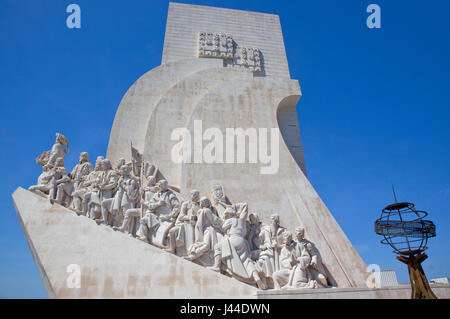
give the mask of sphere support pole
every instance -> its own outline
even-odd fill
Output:
[[[428,256],[424,253],[418,253],[405,256],[398,256],[397,259],[402,262],[408,265],[408,270],[410,279],[411,287],[411,299],[437,299],[436,295],[432,291],[422,267],[421,264]]]

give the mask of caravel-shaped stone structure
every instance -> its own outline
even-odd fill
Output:
[[[321,255],[331,285],[340,288],[365,287],[367,275],[365,264],[307,179],[295,105],[302,96],[298,82],[290,77],[278,15],[174,3],[170,3],[166,31],[162,64],[143,75],[129,89],[119,105],[112,129],[106,157],[112,161],[121,159],[130,160],[130,144],[142,154],[145,160],[158,165],[160,173],[186,197],[193,188],[199,189],[202,195],[209,196],[213,185],[222,185],[228,198],[233,202],[244,202],[267,223],[272,213],[279,214],[283,225],[292,231],[297,225],[305,228],[307,238],[314,242]],[[251,298],[257,296],[257,289],[112,230],[56,204],[52,206],[46,199],[20,188],[13,195],[16,210],[43,280],[51,297],[85,298],[121,297],[144,298],[205,298]],[[176,128],[186,128],[195,136],[194,127],[201,121],[202,129],[217,128],[224,132],[229,128],[279,128],[279,169],[273,174],[261,174],[261,162],[249,163],[248,154],[244,163],[176,163],[171,159],[172,149],[177,142],[171,139]],[[81,288],[69,288],[67,267],[72,264],[81,266]]]

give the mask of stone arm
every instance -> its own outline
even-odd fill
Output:
[[[311,261],[311,257],[306,248],[307,247],[302,247],[301,250],[301,256],[296,259],[297,261],[297,262],[302,269],[304,269],[310,265]]]
[[[177,218],[177,222],[182,223],[180,222],[190,221],[191,219],[191,218],[188,214],[188,209],[189,211],[188,205],[189,207],[189,202],[183,202],[181,206],[180,212]]]
[[[77,170],[78,170],[79,164],[77,164],[68,175],[70,178],[75,179]]]
[[[157,209],[163,205],[164,203],[164,201],[159,198],[159,194],[154,194],[154,195],[150,201],[149,202],[145,202],[146,206],[150,209],[149,210],[153,211]]]
[[[53,183],[56,185],[67,182],[69,182],[71,181],[70,177],[66,174],[66,170],[63,168],[62,168],[57,171],[59,172],[54,172],[53,175]],[[59,180],[55,175],[56,173],[62,177]]]
[[[55,181],[55,185],[56,184],[66,183],[71,181],[70,177],[69,177],[66,175],[65,175],[60,179]]]
[[[124,181],[123,177],[120,177],[118,180],[117,187],[119,191],[123,191],[125,190],[124,187]]]
[[[321,265],[321,260],[320,256],[317,251],[317,250],[312,243],[308,243],[306,246],[306,248],[308,252],[311,257],[311,260],[310,265],[316,268],[320,263]]]
[[[292,255],[290,251],[285,247],[284,246],[281,250],[280,255],[280,265],[282,269],[292,269],[296,262],[292,260]]]
[[[236,212],[239,212],[239,220],[245,222],[248,216],[248,204],[246,203],[235,203],[237,204],[233,204],[234,208],[235,208]]]
[[[223,232],[226,233],[227,233],[227,232],[232,226],[232,220],[230,219],[223,221],[222,227],[221,227]]]
[[[83,186],[86,187],[91,186],[92,183],[94,183],[94,180],[89,178],[89,177],[87,174],[86,176],[82,178],[83,182]]]
[[[210,223],[214,229],[220,233],[225,233],[224,227],[225,223],[222,219],[215,214],[210,208],[208,216]]]
[[[117,176],[115,171],[112,171],[110,175],[106,177],[108,178],[107,179],[104,184],[102,188],[104,190],[114,190],[117,186]]]

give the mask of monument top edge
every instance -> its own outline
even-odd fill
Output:
[[[248,10],[239,9],[235,9],[220,7],[209,5],[204,5],[190,4],[178,2],[171,2],[173,1],[169,2],[169,8],[176,7],[185,7],[183,8],[189,7],[202,8],[210,10],[215,10],[226,11],[243,13],[247,13],[264,16],[271,16],[276,18],[279,19],[279,15],[277,14],[271,13],[259,12]]]

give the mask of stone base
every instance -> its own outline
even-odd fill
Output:
[[[374,289],[368,288],[335,288],[292,290],[285,290],[277,291],[273,290],[265,291],[257,291],[257,299],[411,299],[411,289],[409,285],[400,285],[393,287],[386,287]],[[430,285],[433,291],[439,299],[450,299],[450,285],[440,284],[438,285]]]
[[[51,205],[49,200],[19,187],[12,195],[16,211],[34,259],[50,298],[255,298],[256,288],[210,270],[117,231],[107,226],[99,225],[94,221],[84,216],[80,216],[68,209],[56,204]],[[70,288],[74,269],[71,265],[80,265],[80,288]]]

